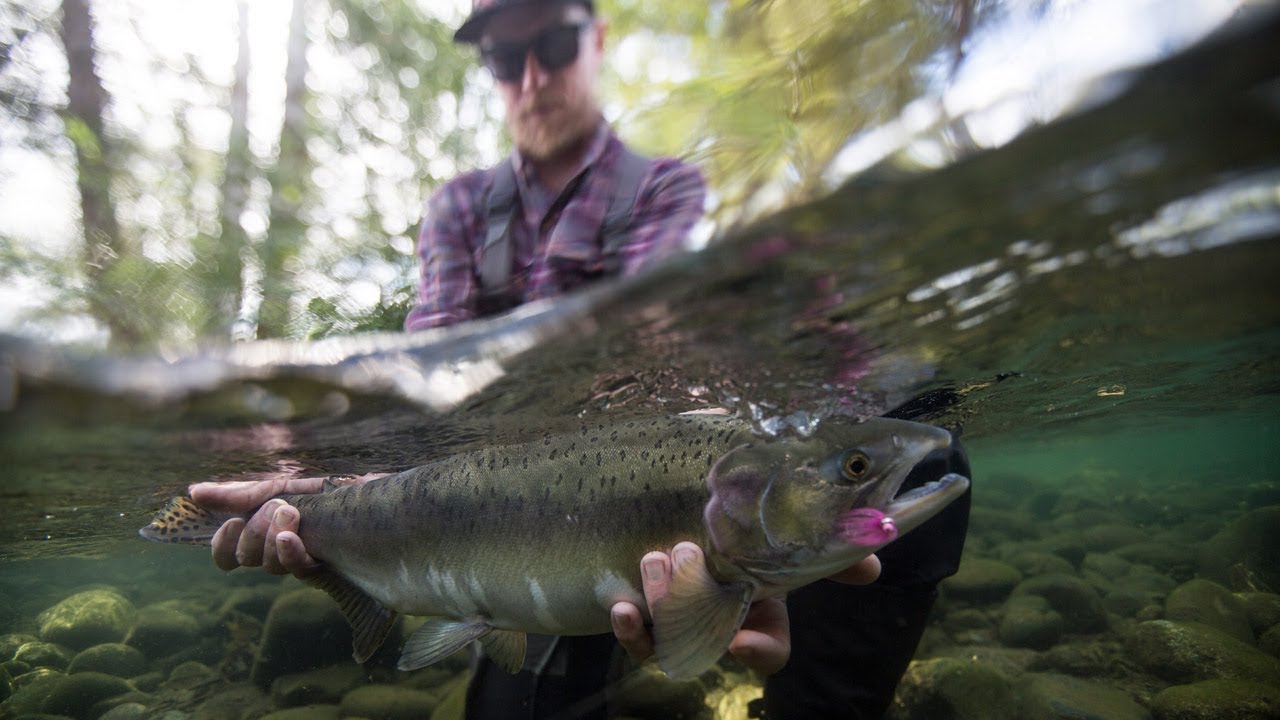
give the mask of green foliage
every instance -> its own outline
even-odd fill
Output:
[[[471,49],[452,43],[453,25],[433,14],[432,3],[341,0],[305,4],[308,57],[315,56],[304,96],[293,97],[281,135],[247,144],[243,135],[212,144],[192,128],[191,117],[226,114],[232,103],[231,79],[225,68],[207,68],[199,57],[161,57],[146,43],[121,41],[131,31],[118,23],[97,28],[111,40],[97,43],[104,67],[147,65],[166,97],[121,97],[119,84],[105,83],[110,111],[101,138],[74,118],[49,131],[66,77],[41,80],[31,55],[18,50],[42,37],[56,43],[56,6],[32,10],[12,0],[0,0],[0,20],[12,20],[12,32],[0,32],[0,108],[11,129],[6,133],[75,176],[68,144],[84,158],[105,160],[109,176],[88,178],[110,192],[120,226],[110,271],[92,274],[83,260],[92,244],[80,239],[78,252],[46,251],[18,238],[0,238],[0,276],[47,277],[57,299],[49,311],[86,312],[114,326],[123,322],[141,345],[226,342],[233,327],[258,327],[257,334],[314,337],[370,330],[397,330],[413,301],[416,272],[413,244],[424,201],[435,188],[462,171],[495,163],[508,149],[489,81]],[[765,198],[792,200],[813,192],[822,171],[849,135],[893,117],[923,90],[920,67],[959,45],[953,11],[973,8],[968,0],[601,0],[601,13],[609,22],[610,61],[601,91],[622,135],[646,153],[683,155],[701,165],[721,202],[716,217],[726,224],[765,210]],[[61,135],[59,151],[39,139]]]

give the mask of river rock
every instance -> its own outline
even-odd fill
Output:
[[[162,606],[149,606],[138,613],[137,619],[128,636],[126,643],[139,650],[146,656],[153,659],[165,657],[183,651],[195,643],[201,632],[201,623],[189,614],[170,607]]]
[[[1059,674],[1029,673],[1018,682],[1018,692],[1022,699],[1022,709],[1021,718],[1025,720],[1076,720],[1090,718],[1113,720],[1151,720],[1148,711],[1132,699],[1127,693],[1096,681],[1085,680]]]
[[[614,706],[619,714],[639,718],[680,718],[689,719],[701,717],[707,710],[704,685],[697,680],[678,681],[670,679],[657,668],[655,664],[650,663],[641,666],[626,676],[620,683],[613,700]]]
[[[346,694],[342,699],[340,705],[340,716],[348,717],[378,718],[384,720],[418,720],[429,717],[439,702],[437,695],[431,692],[389,684],[378,684],[359,687]]]
[[[99,717],[98,720],[145,720],[149,713],[148,707],[144,704],[136,702],[126,702],[112,708]]]
[[[1022,579],[1022,574],[1015,568],[1003,562],[988,559],[967,557],[963,559],[956,574],[943,581],[941,585],[947,598],[978,604],[996,603],[1004,600]]]
[[[12,660],[18,649],[27,643],[39,641],[41,639],[36,636],[22,633],[12,633],[0,636],[0,663]]]
[[[1231,522],[1202,546],[1200,554],[1200,571],[1202,575],[1238,590],[1246,590],[1231,585],[1231,576],[1236,564],[1243,566],[1243,570],[1256,576],[1270,591],[1280,591],[1280,506],[1271,506],[1251,511]]]
[[[1051,574],[1028,579],[1019,584],[1014,591],[1014,595],[1037,595],[1046,599],[1052,608],[1061,615],[1067,628],[1074,632],[1087,633],[1105,631],[1108,626],[1106,612],[1097,591],[1081,578],[1063,574]]]
[[[1005,511],[982,506],[974,506],[970,512],[970,524],[974,531],[992,540],[1014,541],[1035,538],[1040,533],[1033,518],[1021,513]]]
[[[337,720],[341,717],[339,705],[324,705],[316,704],[276,711],[263,716],[260,720]]]
[[[1040,550],[1062,558],[1070,564],[1073,571],[1081,566],[1084,558],[1087,554],[1087,550],[1075,532],[1070,533],[1059,533],[1041,538],[1036,544]]]
[[[122,641],[135,618],[136,610],[132,603],[113,589],[94,589],[70,596],[40,614],[37,619],[41,639],[79,650],[99,644]]]
[[[238,720],[261,717],[273,709],[269,698],[261,689],[247,682],[243,682],[220,688],[197,707],[192,715],[193,720]]]
[[[304,673],[286,675],[276,678],[271,685],[271,697],[278,706],[289,707],[317,704],[331,704],[336,706],[347,693],[365,683],[365,671],[358,665],[348,663],[324,668]]]
[[[260,620],[264,619],[268,614],[273,604],[281,593],[278,585],[239,588],[235,589],[228,595],[215,614],[219,619],[231,613],[241,613]]]
[[[1252,629],[1256,636],[1259,636],[1269,629],[1280,623],[1280,595],[1272,593],[1249,592],[1235,593],[1237,599],[1244,607]]]
[[[1139,624],[1125,639],[1126,651],[1133,661],[1148,672],[1172,683],[1186,683],[1212,679],[1239,679],[1280,684],[1280,660],[1212,627],[1196,623],[1155,620]]]
[[[1195,572],[1198,562],[1198,552],[1189,546],[1179,543],[1155,542],[1148,540],[1115,549],[1114,554],[1129,561],[1150,566],[1173,578],[1190,579]]]
[[[1260,636],[1258,642],[1258,648],[1274,657],[1280,658],[1280,624],[1274,626]]]
[[[1183,584],[1170,593],[1165,605],[1165,618],[1169,620],[1201,623],[1218,629],[1239,640],[1252,644],[1254,637],[1246,608],[1227,588],[1214,582],[1202,579],[1196,579]]]
[[[1004,645],[1023,648],[1044,649],[1052,646],[1061,638],[1065,626],[1063,616],[1052,608],[1048,600],[1038,595],[1018,595],[1010,598],[1005,604],[998,632],[1000,640]]]
[[[912,720],[916,718],[944,718],[948,720],[1014,720],[1020,717],[1017,698],[1008,679],[1002,674],[978,662],[957,658],[944,657],[911,662],[898,686],[894,701],[886,717],[890,720]]]
[[[1133,563],[1118,556],[1106,553],[1096,552],[1090,552],[1085,556],[1081,569],[1085,574],[1093,573],[1108,581],[1114,580],[1127,575],[1132,571]]]
[[[51,669],[43,668],[26,675],[13,678],[13,692],[0,709],[0,717],[19,717],[41,712],[46,702],[62,679],[66,677],[64,673]]]
[[[323,591],[306,588],[282,594],[272,608],[263,627],[263,634],[251,673],[251,679],[261,687],[267,687],[279,676],[308,671],[331,665],[350,662],[352,650],[352,634],[336,603]]]
[[[1094,552],[1107,552],[1117,548],[1142,542],[1147,539],[1148,533],[1144,529],[1129,525],[1112,523],[1084,528],[1080,534],[1080,540],[1087,550]]]
[[[146,659],[138,649],[122,643],[106,643],[83,650],[73,658],[67,669],[69,673],[91,671],[109,674],[124,678],[131,678],[142,673],[146,668]]]
[[[1113,640],[1088,638],[1078,642],[1060,643],[1049,649],[1037,654],[1027,668],[1031,670],[1062,673],[1076,677],[1090,677],[1107,678],[1127,675],[1127,662],[1122,644]]]
[[[89,716],[91,711],[98,702],[134,691],[132,686],[122,678],[98,672],[82,672],[61,678],[51,691],[44,703],[41,710],[46,713],[78,718]]]
[[[74,655],[68,649],[54,643],[37,641],[28,643],[19,648],[14,656],[14,660],[33,668],[45,667],[64,671],[70,663]]]
[[[1273,685],[1241,680],[1218,679],[1170,687],[1160,692],[1153,698],[1151,706],[1157,720],[1273,720],[1280,717],[1280,687]]]
[[[1020,551],[1009,556],[1007,562],[1018,570],[1026,577],[1058,573],[1065,574],[1073,574],[1075,570],[1074,566],[1063,557],[1044,551]]]

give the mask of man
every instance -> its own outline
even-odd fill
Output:
[[[431,200],[419,239],[420,271],[419,301],[406,320],[406,330],[448,325],[570,290],[602,276],[633,273],[681,249],[689,230],[702,213],[704,187],[698,171],[675,160],[643,161],[625,149],[601,118],[594,85],[602,60],[605,28],[589,0],[475,0],[473,12],[454,39],[477,44],[502,96],[516,153],[497,168],[467,174],[446,185]],[[923,628],[937,579],[953,572],[960,545],[932,566],[916,561],[933,547],[920,542],[892,572],[915,590],[872,590],[868,600],[845,594],[858,588],[824,582],[798,594],[788,621],[787,605],[777,599],[756,604],[729,649],[744,664],[766,675],[776,673],[767,698],[770,717],[875,717],[883,710]],[[510,675],[482,661],[468,696],[468,718],[548,717],[559,713],[579,717],[603,717],[600,696],[615,641],[606,637],[547,640],[529,652],[540,668]],[[320,478],[296,478],[258,483],[197,484],[190,491],[198,504],[239,512],[261,507],[249,521],[229,520],[214,538],[213,558],[220,569],[261,565],[271,572],[304,576],[317,565],[297,538],[298,511],[271,496],[320,490]],[[675,563],[704,563],[700,548],[683,542],[670,553],[649,553],[640,563],[648,604],[661,603]],[[653,653],[652,640],[635,605],[620,602],[612,611],[615,636],[630,654],[641,659]],[[874,556],[832,579],[865,586],[881,573]],[[928,523],[906,537],[929,536]],[[791,654],[793,638],[804,647],[803,653]],[[945,537],[955,535],[954,519]]]

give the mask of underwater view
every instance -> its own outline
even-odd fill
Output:
[[[300,582],[252,569],[220,572],[205,548],[147,542],[137,533],[169,499],[199,481],[394,473],[457,454],[602,424],[722,407],[765,439],[809,436],[823,418],[892,416],[947,428],[963,439],[972,467],[972,509],[959,572],[943,582],[928,627],[886,716],[895,720],[1187,720],[1280,718],[1280,42],[1280,13],[1265,7],[1152,65],[1097,77],[1081,109],[935,168],[907,173],[886,162],[852,167],[816,198],[735,226],[705,248],[627,279],[450,329],[256,341],[192,352],[87,350],[0,334],[0,498],[0,718],[219,720],[331,718],[461,718],[471,663],[468,649],[421,670],[396,670],[400,646],[422,619],[406,617],[367,663],[352,661],[352,631],[334,601]],[[650,661],[628,669],[601,700],[614,718],[736,720],[758,716],[764,680],[728,657],[696,679],[671,681]],[[919,149],[964,130],[955,123],[912,135]]]

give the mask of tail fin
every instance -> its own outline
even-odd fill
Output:
[[[149,525],[140,529],[138,534],[147,539],[159,542],[199,545],[210,545],[215,533],[225,520],[230,519],[234,514],[212,512],[200,507],[187,497],[174,497],[156,514]]]

